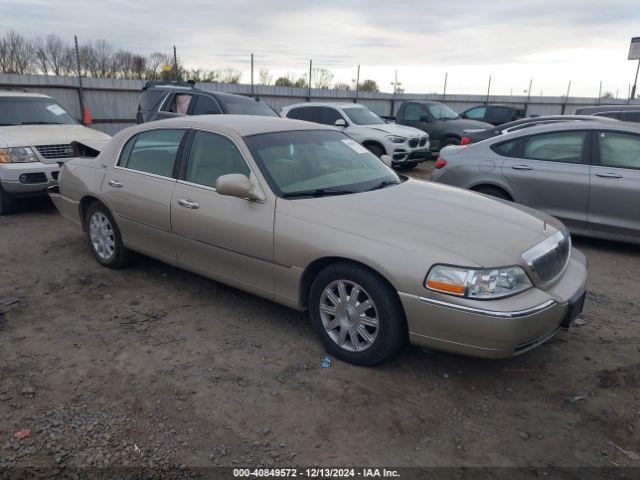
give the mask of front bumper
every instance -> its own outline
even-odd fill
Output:
[[[56,184],[59,172],[61,168],[57,163],[28,162],[30,163],[9,163],[0,165],[0,184],[5,191],[15,196],[41,194],[45,194],[48,187]]]
[[[576,314],[575,308],[580,309],[587,278],[586,259],[582,253],[574,249],[568,266],[561,278],[547,291],[535,288],[508,298],[489,301],[471,301],[426,291],[424,296],[399,293],[406,315],[412,344],[477,357],[492,358],[507,358],[526,352],[552,338],[564,325],[569,317]]]
[[[425,145],[413,148],[409,147],[408,144],[389,144],[385,145],[389,156],[391,156],[393,163],[399,165],[407,163],[418,163],[429,159],[431,155],[430,146],[430,142],[427,140]]]

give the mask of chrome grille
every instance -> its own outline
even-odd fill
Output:
[[[419,138],[410,138],[408,143],[409,145],[409,147],[414,148],[417,146],[418,146],[419,140]]]
[[[523,254],[523,257],[531,269],[538,283],[546,283],[550,282],[559,276],[564,270],[568,262],[571,251],[571,240],[569,234],[563,231],[559,231]]]
[[[424,136],[420,138],[419,146],[425,146],[425,145],[427,141],[427,137],[425,136]]]
[[[48,159],[69,158],[74,157],[74,150],[71,144],[54,144],[52,145],[39,145],[35,147],[39,153],[43,158]]]

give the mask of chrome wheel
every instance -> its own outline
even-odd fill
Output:
[[[346,350],[359,352],[367,349],[372,346],[378,334],[379,326],[378,313],[375,304],[367,292],[355,282],[347,280],[338,280],[329,284],[322,293],[319,307],[321,320],[327,334],[337,345]]]
[[[113,257],[115,248],[115,234],[112,226],[107,216],[100,212],[96,212],[90,217],[89,226],[90,239],[94,250],[99,257],[104,260],[109,260]]]

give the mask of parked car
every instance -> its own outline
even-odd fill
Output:
[[[335,128],[295,120],[227,115],[172,119],[122,130],[96,159],[76,159],[66,164],[50,194],[59,211],[84,229],[89,249],[103,267],[123,267],[133,250],[302,311],[308,308],[313,326],[327,350],[339,358],[360,365],[375,365],[397,352],[408,338],[414,344],[482,357],[510,357],[542,344],[580,313],[585,293],[586,258],[571,246],[571,237],[560,222],[543,213],[469,192],[401,176],[351,138]]]
[[[476,120],[486,122],[496,126],[517,120],[525,117],[525,110],[524,106],[490,104],[486,105],[474,106],[464,111],[460,116],[464,119]]]
[[[432,179],[437,182],[469,189],[519,203],[545,212],[561,220],[575,233],[596,237],[640,243],[640,216],[637,211],[640,198],[640,128],[633,124],[622,122],[574,122],[536,126],[467,146],[450,147],[442,152]]]
[[[448,145],[458,145],[465,129],[492,128],[491,124],[479,121],[463,119],[455,112],[445,104],[434,101],[405,101],[400,106],[396,118],[396,124],[417,128],[429,134],[431,150],[436,152]]]
[[[11,213],[16,209],[18,199],[31,196],[46,195],[46,188],[55,183],[62,163],[80,154],[79,150],[87,147],[98,150],[111,139],[108,135],[81,125],[52,98],[45,95],[20,91],[0,90],[0,215]]]
[[[208,92],[195,88],[193,82],[175,82],[149,81],[144,86],[136,117],[138,124],[168,118],[190,115],[225,114],[255,115],[266,116],[278,116],[277,112],[267,104],[256,99],[240,95],[218,92]]]
[[[361,144],[377,156],[387,155],[391,157],[394,167],[413,168],[419,163],[427,159],[430,155],[429,146],[429,136],[422,131],[414,128],[390,124],[386,122],[366,107],[355,103],[316,103],[291,104],[282,110],[282,116],[290,118],[339,127],[346,134]]]
[[[494,126],[490,128],[480,129],[470,129],[463,132],[464,135],[459,144],[464,145],[477,142],[500,135],[543,124],[556,123],[570,121],[617,121],[603,117],[597,117],[586,115],[551,115],[549,116],[544,116],[523,118],[515,121],[506,123],[497,127]]]
[[[576,115],[592,115],[601,117],[605,117],[632,122],[640,122],[640,105],[636,104],[637,105],[598,105],[578,108],[575,112]]]

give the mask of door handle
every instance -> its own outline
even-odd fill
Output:
[[[119,181],[115,180],[109,180],[108,183],[111,186],[115,188],[120,188],[124,185]]]
[[[608,172],[606,173],[596,173],[597,176],[603,178],[611,178],[616,179],[623,178],[623,176],[615,173]]]
[[[185,198],[179,198],[177,201],[178,205],[179,205],[186,208],[193,209],[198,209],[200,205],[196,202],[192,200]]]
[[[533,167],[531,167],[527,165],[515,165],[511,167],[511,168],[515,170],[522,170],[526,171],[533,170]]]

